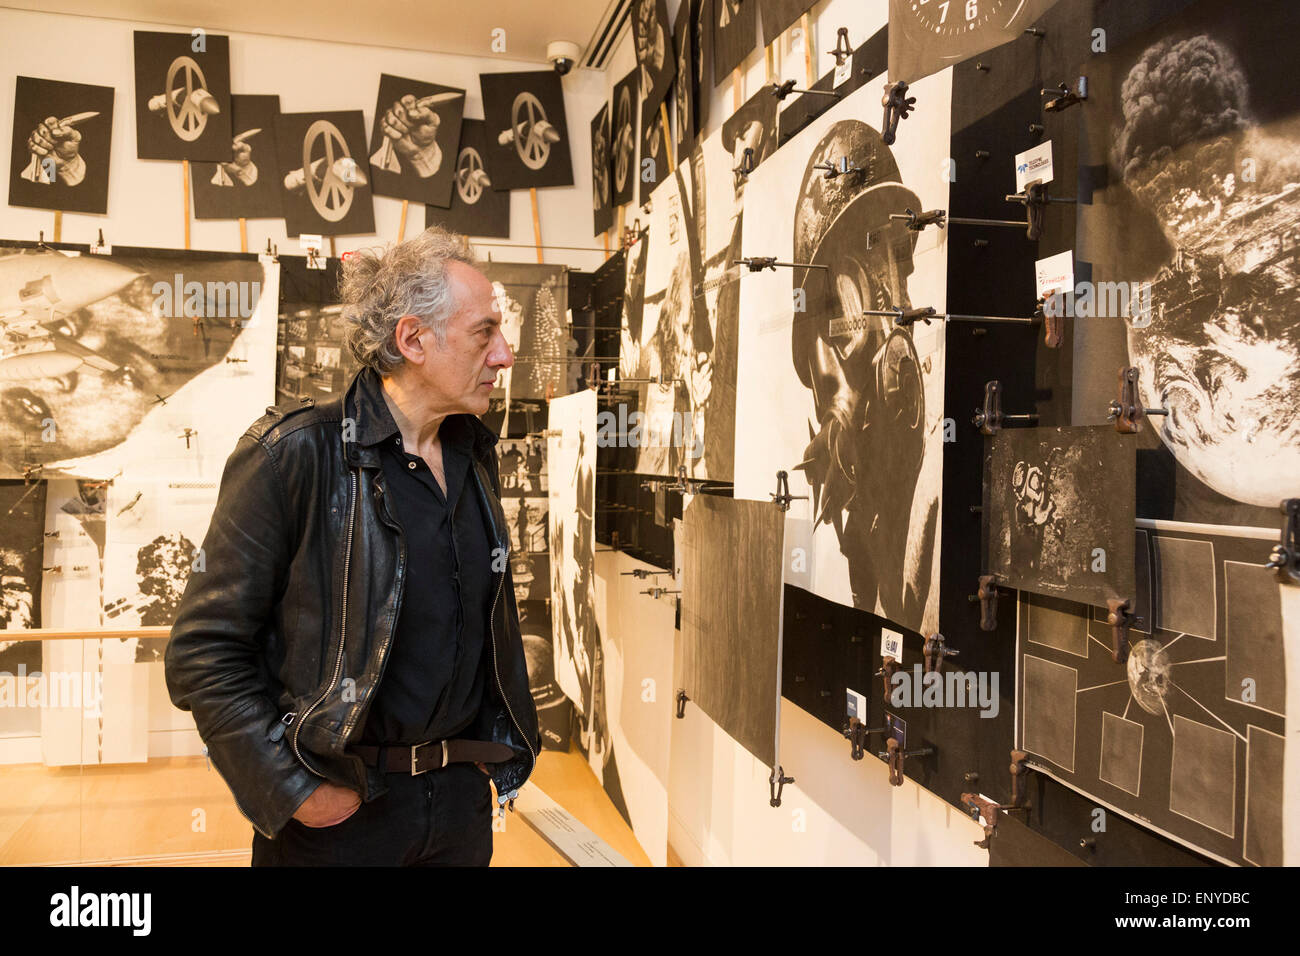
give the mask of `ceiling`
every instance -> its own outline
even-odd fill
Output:
[[[277,3],[260,0],[115,0],[110,17],[102,0],[4,0],[0,5],[34,11],[165,24],[189,30],[199,25],[210,32],[253,33],[476,56],[500,55],[510,60],[546,63],[546,45],[553,40],[567,40],[580,45],[585,63],[587,50],[604,34],[606,15],[622,4],[615,0],[382,0],[313,0],[309,3]],[[505,53],[492,51],[493,30],[505,29]]]

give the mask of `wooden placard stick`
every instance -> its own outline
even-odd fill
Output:
[[[402,200],[399,223],[398,236],[398,242],[402,241],[404,238],[409,204],[409,200]]]
[[[769,82],[773,81],[775,74],[775,53],[774,49],[775,43],[765,47],[766,80]]]
[[[803,34],[806,83],[806,88],[811,88],[816,82],[813,64],[811,30],[811,19],[809,13],[803,13],[800,19],[801,29]]]
[[[608,260],[610,254],[609,249],[609,231],[607,230],[602,233],[602,237],[604,250],[604,261]]]
[[[619,247],[622,248],[624,233],[626,222],[626,204],[618,206],[616,228],[616,241]]]
[[[743,103],[743,85],[744,77],[743,64],[733,71],[732,85],[733,93],[733,112],[738,111]]]
[[[54,210],[53,242],[61,242],[61,235],[63,215],[63,210]]]
[[[187,159],[182,159],[183,196],[183,229],[184,241],[183,248],[189,250],[191,245],[190,234],[190,181],[189,164]]]
[[[330,258],[337,258],[336,248],[335,243],[335,238],[332,234],[329,239]]]
[[[660,114],[664,136],[665,152],[668,163],[668,172],[673,173],[675,169],[674,158],[672,148],[672,140],[670,130],[666,100],[660,104]]]
[[[242,217],[238,219],[240,239],[240,249],[241,253],[248,253],[247,230],[247,219]]]
[[[539,264],[543,263],[542,236],[541,234],[537,195],[537,191],[536,187],[531,187],[529,191],[535,244],[536,248],[537,261]]]

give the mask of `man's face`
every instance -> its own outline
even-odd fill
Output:
[[[463,263],[452,262],[447,265],[447,274],[453,289],[458,308],[446,321],[446,346],[440,347],[431,329],[421,333],[424,343],[426,360],[419,368],[421,381],[437,400],[435,404],[447,414],[463,413],[481,415],[489,410],[489,398],[499,372],[512,366],[515,358],[501,330],[501,315],[494,296],[491,282],[477,270]]]

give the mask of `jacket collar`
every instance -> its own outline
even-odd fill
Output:
[[[376,446],[398,430],[382,394],[382,384],[379,376],[373,369],[363,368],[354,378],[344,396],[343,403],[344,417],[343,438],[346,457],[350,464],[378,467],[379,461]],[[481,460],[489,459],[498,440],[497,436],[476,416],[465,414],[447,416],[446,422],[455,422],[470,438],[474,456]]]

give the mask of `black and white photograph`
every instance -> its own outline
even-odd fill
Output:
[[[670,162],[667,132],[663,111],[660,106],[648,110],[643,102],[640,118],[639,139],[639,157],[637,167],[638,193],[638,203],[644,206],[659,183],[670,175]]]
[[[675,50],[668,17],[666,0],[633,0],[632,25],[643,111],[657,111],[676,75]]]
[[[22,76],[15,78],[14,121],[9,172],[9,205],[95,214],[106,214],[115,89],[107,87]]]
[[[844,98],[758,166],[746,185],[742,253],[728,258],[771,256],[796,267],[740,273],[739,369],[737,374],[735,475],[737,497],[768,500],[777,470],[788,471],[792,494],[809,496],[791,506],[788,544],[808,549],[807,570],[789,575],[787,581],[827,599],[868,611],[922,634],[938,630],[940,518],[943,446],[944,332],[938,324],[895,325],[891,317],[863,313],[929,306],[942,313],[946,294],[946,245],[942,233],[913,231],[890,216],[906,209],[946,209],[949,184],[934,172],[947,156],[951,73],[916,84],[933,108],[911,118],[913,134],[890,148],[877,130],[855,116],[877,114],[878,88],[867,86]],[[823,168],[846,160],[858,170],[827,179]]]
[[[614,220],[613,208],[611,135],[609,106],[606,102],[591,122],[591,152],[593,195],[592,199],[593,213],[593,235],[598,236],[611,228]]]
[[[293,238],[302,234],[330,236],[371,234],[374,230],[374,215],[363,113],[359,110],[333,112],[283,113],[278,116],[275,128],[279,162],[278,172],[287,234]]]
[[[485,124],[483,120],[463,119],[461,126],[460,144],[455,161],[454,184],[448,208],[425,204],[425,227],[440,226],[451,231],[474,237],[510,238],[510,192],[495,189],[487,167],[488,150]]]
[[[595,534],[596,392],[588,390],[550,402],[547,455],[550,543],[551,596],[555,681],[573,704],[578,747],[625,820],[628,816],[614,753],[614,740],[607,711],[608,699],[602,639],[596,605]]]
[[[0,560],[4,561],[0,574],[0,586],[3,592],[0,604],[0,631],[18,631],[41,627],[43,556],[47,487],[44,481],[0,480]],[[40,670],[41,643],[0,639],[0,671],[13,675],[20,663],[25,663],[29,671]]]
[[[369,146],[369,164],[372,190],[375,194],[442,207],[449,207],[456,178],[455,158],[460,140],[466,90],[382,73]]]
[[[546,494],[523,494],[517,489],[512,494],[503,489],[502,504],[511,543],[511,571],[517,601],[545,601],[549,599],[550,589],[548,500]]]
[[[524,540],[532,540],[535,545],[539,535],[543,543],[549,542],[549,529],[545,518],[548,506],[545,497],[548,491],[546,461],[546,442],[541,436],[521,439],[502,438],[497,444],[502,495],[521,496],[543,495],[543,500],[539,503],[530,504],[530,521],[534,524],[541,519],[541,526],[534,532],[514,534],[515,545],[522,549]]]
[[[1287,651],[1283,637],[1282,583],[1258,560],[1270,543],[1263,537],[1205,534],[1198,525],[1140,521],[1137,531],[1138,581],[1150,587],[1137,604],[1156,609],[1129,632],[1130,650],[1125,664],[1114,663],[1106,615],[1083,605],[1021,592],[1019,602],[1019,684],[1016,693],[1018,746],[1030,753],[1030,764],[1094,800],[1224,864],[1265,866],[1282,864],[1282,762],[1286,705]]]
[[[117,248],[112,256],[71,256],[48,248],[12,247],[0,251],[0,308],[8,341],[0,361],[0,431],[4,448],[0,468],[9,475],[22,475],[38,465],[48,473],[108,479],[124,467],[167,467],[174,476],[218,475],[238,436],[273,400],[275,313],[278,294],[278,268],[246,255]]]
[[[1089,99],[1086,165],[1106,170],[1104,183],[1079,210],[1079,231],[1094,284],[1129,294],[1108,307],[1125,314],[1102,321],[1076,322],[1075,402],[1100,412],[1114,396],[1117,368],[1137,367],[1139,400],[1147,408],[1167,408],[1166,418],[1149,418],[1138,435],[1145,455],[1176,488],[1171,507],[1148,516],[1256,527],[1275,525],[1278,502],[1296,495],[1295,476],[1300,468],[1300,275],[1295,254],[1300,230],[1300,91],[1278,64],[1292,57],[1288,38],[1300,29],[1300,8],[1274,0],[1252,5],[1249,16],[1233,3],[1203,0],[1097,60]]]
[[[344,342],[347,327],[338,290],[341,262],[335,259],[327,260],[325,269],[309,268],[304,256],[280,256],[280,295],[277,338],[276,393],[277,402],[293,402],[308,398],[323,402],[342,394],[360,367]]]
[[[505,190],[537,187],[573,185],[572,157],[560,76],[553,70],[511,73],[482,73],[479,77],[489,148],[488,167],[494,189]]]
[[[911,0],[889,0],[889,76],[892,81],[904,80],[909,84],[1018,37],[1055,4],[1057,0],[965,0],[964,4],[928,3]]]
[[[555,671],[557,682],[589,727],[592,718],[599,637],[595,608],[595,510],[596,394],[590,390],[554,400],[550,404],[546,462],[548,482],[548,517],[549,523],[552,615],[554,623]]]
[[[485,262],[479,268],[492,284],[496,303],[500,311],[502,332],[514,353],[514,366],[499,373],[493,397],[516,403],[522,400],[538,400],[565,393],[570,337],[568,325],[568,273],[565,267],[540,264]],[[502,434],[511,432],[507,423]]]
[[[673,40],[676,59],[676,69],[672,86],[670,111],[673,115],[673,155],[677,161],[689,156],[695,141],[697,121],[695,103],[698,98],[692,37],[691,2],[682,2],[674,25]]]
[[[197,160],[220,163],[232,161],[232,135],[230,60],[229,37],[209,34],[199,29],[192,34],[133,31],[137,158],[157,160]]]
[[[614,86],[611,110],[611,155],[613,198],[613,206],[619,206],[631,203],[636,195],[636,186],[639,176],[637,164],[638,144],[638,117],[637,72],[633,70]]]
[[[1112,599],[1131,600],[1134,596],[1134,568],[1127,538],[1136,518],[1136,443],[1107,425],[1046,428],[1005,428],[987,440],[983,514],[987,518],[986,569],[1002,585],[1100,607]]]
[[[688,699],[768,767],[776,765],[778,713],[781,690],[780,665],[783,515],[769,503],[736,500],[714,495],[699,495],[684,509],[682,524],[682,680]],[[717,575],[717,567],[744,567],[745,575]]]
[[[637,469],[643,473],[675,475],[683,465],[691,477],[730,481],[734,473],[737,351],[742,267],[737,266],[748,176],[736,172],[749,150],[756,165],[775,149],[776,100],[762,93],[747,101],[716,133],[699,143],[659,190],[648,218],[648,232],[628,258],[628,292],[625,299],[619,362],[626,377],[663,382],[646,386],[640,411],[648,418],[647,434],[641,444]]]
[[[716,87],[729,77],[733,70],[742,65],[746,57],[757,47],[758,5],[754,0],[713,0],[713,82]]]
[[[692,94],[695,110],[695,125],[691,135],[698,137],[704,133],[709,115],[709,104],[714,87],[712,64],[713,58],[714,0],[690,0],[693,90]]]
[[[278,95],[236,95],[232,96],[231,114],[232,120],[231,160],[224,162],[193,162],[190,169],[195,219],[258,219],[283,217],[275,125],[280,109]]]
[[[518,601],[521,634],[526,657],[530,688],[537,710],[543,749],[568,752],[570,746],[573,704],[556,683],[554,672],[554,652],[549,599],[534,601]]]
[[[106,511],[107,538],[104,559],[104,620],[108,626],[171,626],[190,575],[204,571],[205,559],[201,549],[216,501],[217,485],[216,481],[169,481],[158,477],[134,481],[119,479],[113,482]],[[136,662],[161,662],[167,638],[136,638]]]
[[[808,12],[815,4],[816,0],[757,0],[759,7],[759,14],[762,26],[763,46],[770,46],[789,28],[797,22],[803,14]],[[807,37],[803,42],[808,42]]]

